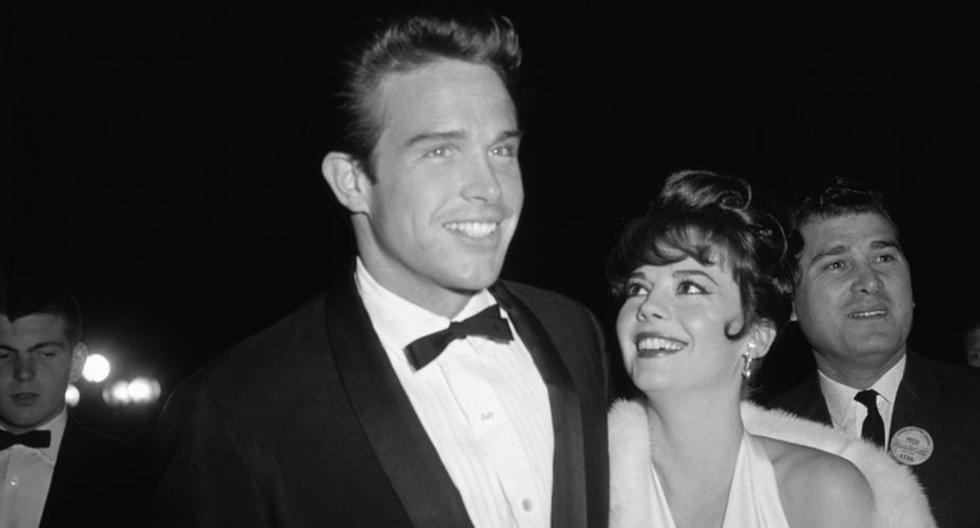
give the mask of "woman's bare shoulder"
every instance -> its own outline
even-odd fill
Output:
[[[855,465],[842,457],[810,447],[765,437],[756,437],[761,441],[773,465],[780,497],[783,507],[791,526],[803,528],[813,526],[864,527],[870,526],[874,502],[869,482]]]

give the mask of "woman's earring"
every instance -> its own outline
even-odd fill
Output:
[[[755,345],[750,344],[749,347],[742,355],[743,360],[742,375],[745,380],[747,380],[751,377],[752,371],[752,365],[753,359],[750,353],[751,349],[753,349]]]

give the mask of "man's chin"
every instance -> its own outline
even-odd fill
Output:
[[[16,431],[18,430],[23,431],[31,430],[40,425],[41,420],[35,416],[24,416],[20,415],[11,420],[3,419],[3,425],[8,429]]]
[[[465,269],[465,272],[456,272],[452,278],[447,281],[447,287],[455,291],[461,292],[477,292],[487,288],[493,284],[498,280],[500,273],[500,267],[492,264],[487,264],[478,266],[461,267],[457,269]]]
[[[458,282],[453,285],[448,287],[449,290],[459,295],[470,296],[488,288],[497,281],[495,276],[493,280],[465,281]]]
[[[856,344],[850,348],[853,355],[859,357],[886,359],[900,354],[904,349],[904,344],[892,338],[882,339],[870,338],[866,340]]]

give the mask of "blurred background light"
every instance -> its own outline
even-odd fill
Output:
[[[77,387],[70,383],[67,387],[65,394],[65,399],[66,403],[69,407],[73,407],[77,406],[80,400],[80,393]]]
[[[109,375],[111,371],[111,367],[107,358],[99,353],[88,355],[82,370],[82,377],[88,381],[95,383],[99,383],[105,380]]]
[[[103,389],[103,399],[105,403],[111,406],[123,406],[132,404],[136,405],[153,403],[159,399],[161,392],[160,384],[157,380],[144,377],[137,377],[129,381],[123,380],[115,381]]]
[[[142,377],[136,377],[128,384],[128,390],[129,398],[132,403],[151,403],[157,400],[160,394],[160,384],[155,380]]]
[[[129,393],[128,388],[130,384],[126,381],[121,380],[115,382],[108,386],[103,391],[103,398],[106,403],[111,406],[119,406],[126,405],[130,403]]]

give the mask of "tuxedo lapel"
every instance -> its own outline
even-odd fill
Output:
[[[86,448],[83,444],[86,440],[85,435],[80,435],[72,419],[68,417],[63,434],[61,444],[44,506],[40,527],[68,525],[68,519],[78,510],[74,503],[74,498],[84,493],[85,480],[79,481],[78,476],[86,474],[77,467],[84,458]]]
[[[564,360],[538,318],[500,282],[491,287],[491,292],[513,323],[521,339],[528,350],[547,387],[551,409],[554,434],[553,480],[552,495],[552,526],[566,528],[585,527],[587,522],[587,502],[581,406]]]
[[[375,454],[414,525],[419,528],[438,527],[452,528],[472,526],[460,495],[420,422],[386,356],[349,273],[329,292],[325,300],[326,327],[337,368],[353,409],[360,421]]]

